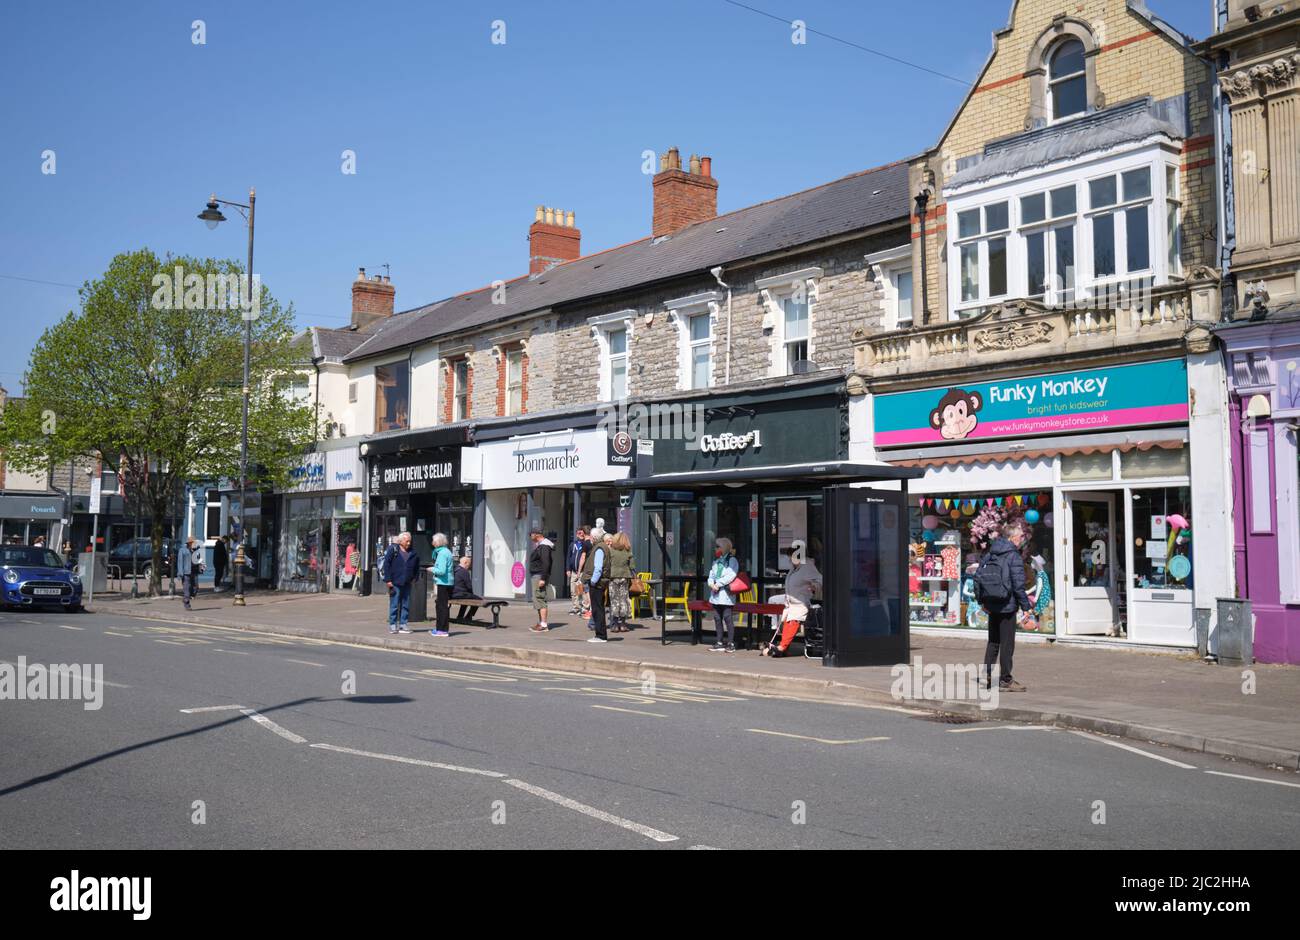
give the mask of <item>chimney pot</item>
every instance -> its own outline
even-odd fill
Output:
[[[566,225],[570,228],[574,228],[576,224],[574,211],[571,210],[567,212],[566,221]]]
[[[653,198],[652,234],[656,238],[717,216],[717,181],[711,176],[711,158],[691,154],[688,161],[689,172],[683,172],[679,148],[671,147],[661,162],[662,170],[652,180]]]
[[[535,222],[542,222],[544,215],[544,207],[540,205],[536,207]]]
[[[711,157],[706,156],[701,158],[701,173],[706,177],[711,177]]]
[[[359,268],[357,277],[352,286],[352,307],[351,324],[353,328],[363,328],[392,316],[394,312],[395,290],[387,276],[377,274],[372,277],[367,276],[364,268]]]
[[[364,267],[360,267],[358,270],[357,280],[362,281],[366,280],[366,276]]]
[[[694,175],[700,175],[701,165],[700,160],[698,156],[692,153],[689,163],[689,172]]]

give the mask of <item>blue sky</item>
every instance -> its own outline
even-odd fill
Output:
[[[721,0],[465,2],[186,2],[70,3],[57,0],[7,0],[0,24],[0,112],[6,145],[0,149],[0,384],[17,393],[30,350],[43,329],[77,304],[74,286],[101,273],[116,252],[146,246],[158,252],[243,257],[246,243],[237,219],[212,232],[195,218],[210,192],[243,202],[250,185],[258,189],[256,270],[280,300],[294,302],[300,325],[346,325],[356,267],[375,273],[389,263],[400,310],[527,271],[527,228],[538,203],[575,211],[585,253],[632,241],[650,232],[651,186],[642,172],[642,151],[669,147],[712,156],[723,213],[912,154],[932,144],[965,91],[957,84],[811,34],[805,46],[792,45],[788,26]],[[773,15],[972,81],[1009,11],[1010,0],[933,0],[923,28],[910,14],[919,6],[888,0],[744,0]],[[1150,8],[1197,38],[1209,30],[1210,0],[1149,0]],[[340,172],[343,150],[356,151],[356,175]],[[505,45],[491,43],[493,20],[506,22]],[[44,150],[56,153],[56,174],[40,173]],[[191,42],[194,19],[206,24],[206,45]]]

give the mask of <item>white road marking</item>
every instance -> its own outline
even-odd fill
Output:
[[[103,685],[116,688],[127,689],[131,688],[131,686],[123,684],[111,682],[107,680],[100,680]],[[91,677],[83,677],[83,684],[88,685],[94,683]]]
[[[1044,725],[1026,725],[1022,726],[1004,725],[983,725],[979,726],[955,728],[947,729],[947,733],[966,733],[978,731],[999,730],[1026,730],[1033,731],[1037,730],[1048,731],[1053,731],[1058,730],[1052,726]]]
[[[601,705],[592,705],[593,708],[654,717],[665,718],[670,716],[660,714],[630,709]]]
[[[234,655],[250,655],[250,652],[242,651],[228,650],[221,648],[215,648],[214,646],[213,651],[226,653]]]
[[[503,695],[517,697],[530,697],[524,693],[511,692],[503,690],[487,689],[471,687],[466,687],[466,690],[477,691],[493,694]]]
[[[19,618],[19,622],[23,623],[32,624],[36,624],[40,622],[32,619]]]
[[[160,638],[154,638],[153,642],[171,645],[189,645],[183,642],[175,640]]]
[[[717,847],[699,844],[701,845],[697,845],[689,846],[687,850],[722,850]]]
[[[234,710],[240,710],[244,707],[235,703],[230,705],[221,705],[179,709],[182,713],[189,714]]]
[[[284,728],[252,709],[240,708],[241,713],[247,717],[293,743],[306,743],[306,739]]]
[[[313,744],[309,747],[320,749],[395,762],[484,776],[500,779],[505,778],[506,774],[491,771],[405,757],[365,751],[327,744]]]
[[[86,629],[83,627],[69,625],[61,624],[60,623],[59,627],[63,629],[73,630],[80,631]]]
[[[107,630],[103,630],[104,634],[106,635],[129,638],[133,636],[132,634],[123,633]]]
[[[1198,769],[1193,765],[1184,763],[1128,745],[1097,736],[1087,732],[1071,729],[1071,733],[1084,738],[1115,747],[1149,758],[1157,760],[1183,769]]]
[[[413,677],[401,676],[386,673],[374,672],[370,672],[369,675],[379,677],[394,679],[404,681],[419,681],[418,678]]]
[[[755,733],[807,740],[830,745],[843,745],[883,741],[891,740],[886,736],[879,736],[856,739],[828,739],[797,734],[751,728],[747,731]]]
[[[611,814],[517,779],[506,779],[507,784],[567,808],[632,831],[658,842],[670,842],[677,841],[678,837]]]
[[[308,661],[286,658],[286,661],[293,663],[323,668],[324,664]]]
[[[1209,770],[1204,771],[1208,774],[1250,781],[1296,788],[1300,788],[1300,783],[1295,783],[1284,781],[1253,777],[1244,775]]]

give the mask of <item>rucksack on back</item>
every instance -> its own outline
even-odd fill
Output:
[[[975,594],[980,603],[987,607],[991,605],[996,606],[1003,604],[1011,597],[1012,591],[1010,573],[1007,566],[1001,561],[1002,555],[995,555],[990,551],[983,556],[974,575]]]

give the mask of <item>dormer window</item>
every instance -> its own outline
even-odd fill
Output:
[[[1048,93],[1053,121],[1087,112],[1087,85],[1085,51],[1083,43],[1072,38],[1059,43],[1048,55]]]

